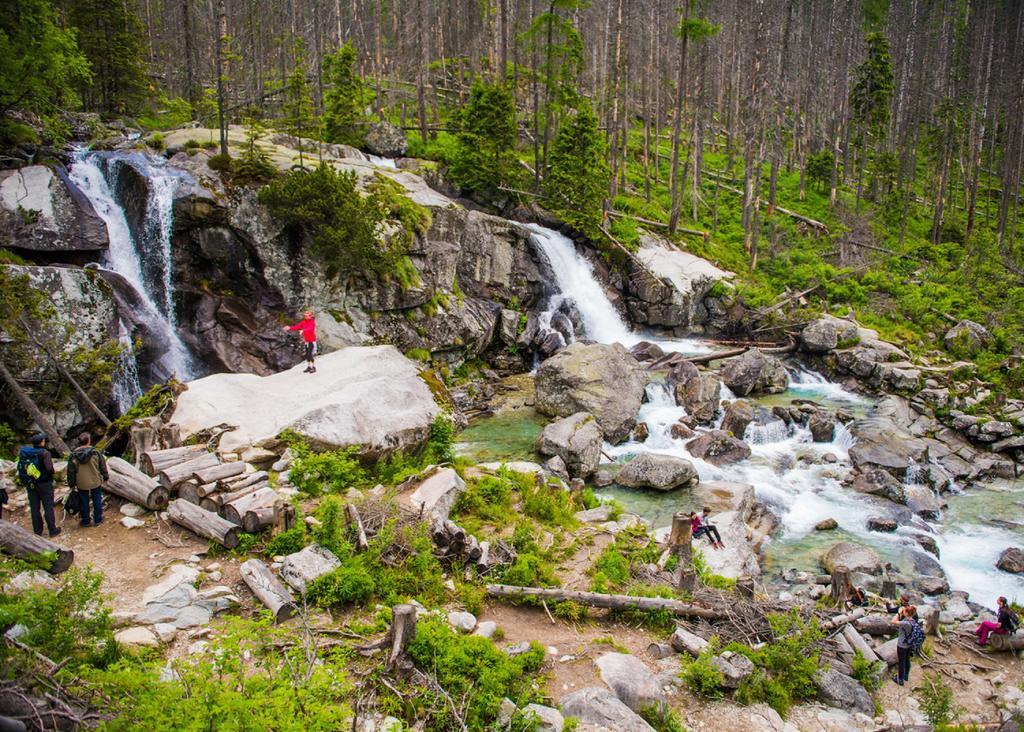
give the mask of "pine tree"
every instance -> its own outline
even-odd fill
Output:
[[[90,77],[89,62],[77,47],[74,30],[60,27],[56,13],[48,0],[10,0],[0,3],[0,116],[6,115],[8,111],[19,108],[37,112],[46,123],[56,118],[55,108],[75,108],[79,102],[77,87],[88,82]]]
[[[241,154],[232,164],[232,175],[236,182],[257,182],[271,179],[277,172],[269,154],[259,143],[258,139],[266,133],[266,129],[254,114],[245,118],[246,136],[246,141]]]
[[[606,159],[606,141],[598,129],[598,119],[589,102],[581,100],[575,110],[570,110],[562,121],[552,146],[549,169],[544,181],[545,196],[552,209],[569,225],[591,237],[598,237],[603,216],[603,201],[608,189],[610,171]]]
[[[517,130],[515,101],[510,89],[506,85],[478,83],[473,86],[468,103],[460,110],[460,128],[457,136],[458,146],[449,171],[453,180],[466,191],[488,198],[500,196],[500,187],[514,186],[518,178],[518,162],[515,151]]]
[[[333,54],[325,57],[323,64],[324,80],[329,86],[324,95],[324,120],[325,138],[328,142],[359,146],[363,144],[367,123],[364,114],[362,78],[357,74],[355,68],[357,53],[351,43],[346,43]]]
[[[890,107],[894,86],[894,78],[888,38],[881,32],[873,32],[866,35],[867,57],[854,71],[854,82],[850,92],[851,123],[858,132],[859,147],[861,159],[858,168],[856,202],[859,209],[862,186],[863,171],[867,161],[867,137],[873,135],[878,136],[880,144],[881,134],[890,118]]]
[[[291,134],[298,138],[297,148],[299,152],[298,163],[299,167],[304,167],[304,152],[306,148],[303,138],[309,138],[315,129],[316,122],[311,86],[308,80],[308,66],[304,45],[301,40],[296,43],[295,66],[286,81],[285,88],[284,117],[283,121],[285,129]]]
[[[93,74],[89,83],[83,86],[82,97],[86,107],[112,114],[125,114],[137,111],[148,97],[149,89],[143,57],[144,27],[129,5],[122,0],[66,0],[64,4],[67,20],[77,31],[78,45],[92,66]]]

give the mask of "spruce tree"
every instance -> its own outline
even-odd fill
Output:
[[[562,121],[552,146],[549,169],[544,180],[544,192],[550,207],[570,226],[593,238],[599,236],[603,213],[603,201],[608,189],[610,171],[606,159],[606,141],[598,129],[598,120],[588,100],[580,100],[575,110],[570,110]]]
[[[450,174],[455,182],[466,191],[487,198],[499,196],[501,186],[516,185],[518,164],[515,152],[517,130],[515,101],[510,89],[506,85],[478,83],[473,86],[468,102],[459,113],[460,128],[457,137],[458,147],[451,164]]]
[[[346,43],[333,54],[326,56],[323,63],[324,80],[329,87],[324,94],[324,124],[325,138],[328,142],[359,146],[363,144],[367,125],[363,109],[363,83],[355,68],[357,53],[351,43]]]
[[[285,87],[284,117],[283,121],[286,131],[298,138],[297,148],[299,152],[298,163],[299,167],[304,167],[304,152],[306,148],[303,139],[309,137],[315,129],[316,121],[312,97],[311,86],[308,80],[308,66],[304,46],[300,40],[296,44],[295,67],[287,78]]]
[[[850,92],[851,123],[858,132],[858,145],[860,153],[856,194],[857,208],[859,209],[863,172],[867,162],[869,136],[876,136],[880,145],[883,131],[890,118],[890,107],[894,86],[894,78],[888,38],[881,32],[873,32],[866,35],[867,57],[854,71],[854,82]]]
[[[93,73],[89,82],[83,86],[82,97],[86,107],[110,114],[128,114],[138,111],[147,98],[149,91],[143,54],[144,27],[129,5],[122,0],[66,0],[64,4],[67,21],[76,29],[78,45],[91,64]]]

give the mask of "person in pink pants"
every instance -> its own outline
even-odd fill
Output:
[[[1016,620],[1008,605],[1006,597],[999,597],[997,601],[998,607],[998,611],[997,622],[987,621],[982,622],[976,631],[977,640],[978,644],[982,646],[986,645],[991,634],[998,634],[1002,635],[1014,632],[1016,629]]]

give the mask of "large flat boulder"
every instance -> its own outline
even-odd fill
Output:
[[[712,513],[732,511],[738,513],[745,521],[749,518],[756,499],[754,486],[750,484],[721,481],[702,481],[693,488],[691,494],[696,505],[710,508]]]
[[[392,346],[345,348],[317,359],[317,373],[304,374],[302,364],[264,378],[250,374],[217,374],[188,383],[189,389],[180,396],[171,421],[180,426],[183,439],[209,427],[225,423],[237,427],[221,437],[220,448],[225,451],[238,451],[250,446],[272,443],[283,429],[292,429],[317,446],[331,449],[359,445],[364,452],[377,454],[418,447],[428,439],[431,422],[441,412],[427,384],[419,377],[418,366]]]
[[[322,576],[340,567],[341,563],[333,553],[319,544],[311,544],[300,551],[286,556],[280,570],[281,578],[297,592],[304,595],[310,583]]]
[[[636,657],[627,653],[607,653],[596,659],[595,663],[602,679],[622,702],[635,712],[639,712],[646,707],[664,702],[665,695],[654,673],[641,661]]]
[[[856,421],[849,427],[857,442],[849,449],[849,455],[854,467],[864,470],[871,468],[881,468],[901,479],[905,477],[909,468],[926,463],[928,458],[928,445],[924,440],[914,437],[889,417],[879,416]]]
[[[643,399],[648,377],[639,362],[620,344],[588,344],[576,341],[542,363],[536,374],[536,411],[548,416],[567,417],[580,412],[586,412],[593,415],[606,439],[615,444],[624,440],[636,424],[636,417]]]
[[[601,459],[602,433],[595,419],[589,414],[582,412],[553,422],[545,427],[537,439],[536,448],[539,453],[546,456],[559,456],[563,461],[571,477],[587,478],[596,470]]]
[[[853,345],[859,341],[859,336],[857,324],[851,321],[837,318],[830,315],[825,315],[817,320],[813,321],[805,327],[800,336],[802,350],[812,353],[824,353],[840,347],[847,347]]]
[[[97,251],[107,249],[109,242],[107,228],[84,193],[68,178],[65,169],[40,165],[33,165],[14,170],[0,171],[0,245],[43,252],[82,251]]]
[[[578,718],[582,723],[592,725],[597,729],[615,730],[617,732],[655,732],[653,728],[625,704],[610,690],[598,687],[588,687],[562,697],[560,703],[563,716]]]
[[[874,715],[874,702],[871,696],[858,681],[833,669],[829,669],[819,673],[815,678],[815,682],[820,699],[830,706],[850,712],[858,712],[868,715]]]
[[[745,518],[739,511],[728,511],[710,516],[709,523],[716,526],[721,536],[724,547],[720,549],[712,548],[707,538],[699,538],[694,541],[694,547],[702,551],[707,568],[714,574],[733,579],[743,576],[757,577],[762,573],[757,555],[751,540],[752,531],[745,522]]]
[[[875,551],[867,547],[849,542],[839,542],[831,547],[822,557],[821,564],[827,572],[832,573],[837,566],[844,566],[852,572],[861,572],[869,574],[879,574],[881,570],[881,560]]]

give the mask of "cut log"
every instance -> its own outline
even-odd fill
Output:
[[[179,499],[171,502],[167,510],[169,519],[200,536],[217,542],[228,548],[233,548],[238,546],[240,527],[222,518],[213,512],[207,511],[198,506]]]
[[[852,657],[854,655],[854,651],[852,647],[843,635],[842,633],[838,633],[831,639],[835,644],[837,649],[840,654]]]
[[[217,464],[211,467],[198,469],[193,472],[192,477],[200,484],[215,482],[221,479],[233,476],[244,474],[246,469],[246,464],[240,461],[230,463],[225,463]]]
[[[247,511],[274,505],[280,498],[274,489],[266,487],[229,502],[225,501],[222,505],[222,512],[223,518],[236,525],[242,525],[242,518]]]
[[[482,554],[482,550],[480,546],[479,542],[475,536],[470,535],[467,542],[465,554],[467,560],[471,562],[477,562]]]
[[[213,482],[202,484],[197,486],[196,491],[197,494],[200,499],[205,498],[220,491],[221,487],[219,481],[217,482]],[[182,489],[179,488],[179,497]]]
[[[853,622],[866,615],[866,610],[863,608],[856,608],[853,611],[835,616],[823,623],[822,628],[829,629],[839,628],[845,625]]]
[[[218,480],[219,490],[234,491],[263,482],[269,482],[269,474],[264,470],[255,472]]]
[[[170,491],[175,490],[180,483],[192,478],[196,471],[215,466],[220,463],[215,453],[203,452],[186,461],[177,463],[169,467],[160,470],[158,476],[161,484]]]
[[[54,574],[62,573],[69,568],[74,560],[74,551],[64,548],[13,523],[0,519],[0,551],[11,556],[28,561],[37,561],[41,555],[49,554],[53,555],[54,559],[48,571]]]
[[[220,492],[211,496],[217,503],[219,507],[266,488],[270,488],[269,482],[263,482],[254,484],[229,492]]]
[[[274,614],[275,623],[280,623],[292,617],[296,610],[295,600],[288,589],[272,572],[265,563],[258,559],[249,559],[240,566],[240,576],[259,601]]]
[[[849,569],[844,566],[835,566],[832,573],[831,592],[831,597],[833,601],[839,609],[845,608],[845,604],[852,594],[853,590]]]
[[[1011,635],[1007,634],[990,634],[988,644],[993,650],[1000,651],[1018,651],[1024,649],[1024,636],[1019,631]]]
[[[694,657],[698,656],[702,653],[709,643],[706,639],[691,632],[681,627],[677,627],[670,639],[670,644],[674,650],[680,653],[684,652]]]
[[[143,506],[150,510],[162,510],[167,506],[170,498],[169,491],[154,478],[148,476],[120,457],[112,457],[107,460],[109,479],[105,485],[105,489],[120,497]]]
[[[150,475],[156,476],[159,471],[172,465],[192,459],[205,450],[203,446],[196,445],[192,446],[185,446],[159,450],[154,450],[143,453],[140,468]]]
[[[200,505],[201,497],[200,492],[203,486],[198,486],[194,480],[189,480],[179,485],[177,497],[195,505]]]
[[[283,509],[284,502],[279,499],[273,504],[269,506],[260,506],[246,511],[242,517],[241,525],[243,530],[249,533],[257,533],[267,527],[277,524],[278,513]]]
[[[368,542],[366,532],[360,515],[356,506],[352,503],[348,503],[346,506],[347,522],[349,526],[355,529],[357,540],[357,551],[365,551],[368,547]]]
[[[863,657],[868,661],[873,663],[879,660],[878,656],[873,649],[852,625],[848,624],[844,626],[842,633],[844,637],[855,652],[860,652]]]
[[[698,617],[711,620],[721,619],[723,614],[716,610],[673,599],[653,598],[556,589],[490,584],[486,586],[486,593],[492,597],[507,599],[518,599],[533,598],[556,601],[573,601],[586,606],[619,610],[637,609],[642,610],[667,610],[679,617]]]
[[[854,624],[856,628],[860,633],[874,636],[888,636],[897,633],[897,627],[892,624],[890,616],[882,615],[871,615],[857,619]]]

